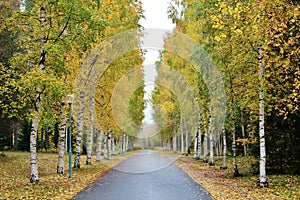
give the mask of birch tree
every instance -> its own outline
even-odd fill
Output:
[[[80,102],[78,113],[78,124],[77,128],[76,145],[76,150],[74,162],[74,168],[80,168],[80,162],[81,148],[81,144],[83,133],[83,123],[84,111],[85,107],[84,100],[85,95],[83,91],[80,91],[79,104]]]
[[[210,166],[214,165],[214,153],[213,151],[214,147],[213,132],[213,125],[212,112],[212,108],[210,105],[209,110],[209,136],[210,146],[209,144],[210,148],[210,152],[209,165],[212,165]]]
[[[176,153],[177,151],[177,135],[175,127],[174,126],[173,135],[173,152]]]
[[[115,142],[114,131],[111,131],[111,135],[110,133],[111,137],[111,154],[114,155],[116,154],[115,149],[115,145],[116,147]]]
[[[207,136],[208,138],[207,133],[207,132],[206,130],[204,134],[203,147],[203,160],[206,164],[208,162],[207,158],[208,152],[208,141]]]
[[[104,134],[104,157],[105,159],[109,159],[108,154],[108,141],[107,134],[108,133]]]
[[[95,100],[93,95],[90,99],[90,128],[88,137],[87,152],[87,158],[86,163],[87,165],[91,165],[92,152],[93,142],[94,125],[94,114]]]
[[[260,171],[259,185],[262,186],[267,186],[268,184],[266,180],[266,152],[265,141],[264,122],[264,87],[263,83],[264,69],[262,62],[263,52],[262,47],[263,46],[259,45],[258,50],[259,55],[258,56],[259,77],[259,83],[260,87],[259,96],[259,135],[260,141],[259,139],[260,147],[260,161],[259,165]]]
[[[180,134],[181,148],[181,153],[183,156],[184,152],[184,141],[183,126],[183,117],[181,117],[180,126]]]
[[[199,113],[199,117],[198,121],[199,119],[198,126],[198,155],[197,157],[198,159],[202,159],[202,112],[200,108]]]
[[[100,162],[101,160],[101,155],[102,139],[102,134],[103,136],[102,130],[102,126],[100,125],[98,130],[97,133],[97,139],[96,154],[96,162]]]
[[[39,182],[38,173],[37,149],[37,136],[39,120],[38,115],[40,111],[41,107],[41,96],[38,92],[37,95],[37,100],[35,103],[36,114],[33,118],[31,127],[30,140],[30,163],[31,167],[30,174],[30,182],[32,183]],[[47,40],[44,31],[46,20],[46,11],[43,5],[40,9],[40,13],[41,33],[41,52],[40,56],[39,69],[44,71],[45,67],[45,60],[46,52],[43,48]],[[42,90],[39,87],[38,90]]]
[[[194,156],[195,160],[197,157],[197,153],[198,141],[198,136],[199,138],[198,134],[198,131],[197,126],[198,128],[197,123],[197,119],[195,115],[194,120]]]
[[[223,169],[227,169],[226,158],[227,154],[226,156],[227,152],[227,147],[226,134],[224,126],[222,128],[223,146],[223,153],[222,166],[219,168]]]
[[[64,158],[66,139],[66,124],[65,107],[65,103],[62,103],[61,107],[61,111],[60,116],[61,121],[59,124],[59,136],[58,141],[59,155],[57,169],[57,173],[60,174],[64,174]]]

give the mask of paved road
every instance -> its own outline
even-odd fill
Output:
[[[205,191],[203,187],[196,183],[186,174],[174,165],[168,159],[163,157],[158,154],[151,151],[143,151],[133,156],[121,163],[121,164],[88,187],[82,191],[73,199],[76,200],[96,199],[107,200],[201,200],[211,199],[210,195]]]

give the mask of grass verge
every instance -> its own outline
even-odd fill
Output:
[[[73,176],[70,180],[68,177],[68,159],[66,154],[65,161],[65,175],[58,175],[56,172],[58,158],[58,154],[46,153],[39,153],[38,156],[39,178],[39,182],[34,184],[29,183],[30,171],[30,154],[27,152],[3,152],[0,157],[0,199],[69,199],[71,198],[84,188],[102,176],[108,171],[131,155],[133,152],[126,153],[122,155],[111,156],[111,160],[103,160],[97,163],[95,157],[92,158],[92,165],[85,165],[86,156],[81,156],[81,162],[83,163],[80,169],[73,169]]]

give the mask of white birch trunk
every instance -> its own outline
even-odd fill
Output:
[[[107,159],[108,159],[108,138],[107,134],[104,134],[104,158]]]
[[[268,185],[266,178],[266,151],[265,142],[264,123],[264,89],[263,80],[264,72],[264,68],[262,64],[262,59],[263,55],[262,48],[260,45],[258,49],[259,51],[259,58],[258,62],[259,68],[259,82],[260,86],[259,99],[259,128],[260,148],[260,160],[259,164],[260,172],[259,185],[262,187],[264,187]]]
[[[18,122],[14,121],[13,124],[13,148],[14,150],[18,150]]]
[[[236,158],[236,136],[235,121],[234,113],[232,110],[232,124],[233,122],[232,129],[232,146],[233,158],[234,162],[233,160],[234,168],[234,174],[235,178],[237,176],[239,176],[239,174]]]
[[[124,132],[122,140],[122,153],[126,152],[125,151],[125,143],[126,139],[126,135]]]
[[[115,149],[115,144],[114,133],[112,130],[111,135],[111,150],[112,148],[111,154],[114,155],[116,154]]]
[[[102,128],[101,124],[98,131],[97,140],[96,155],[96,162],[100,162],[101,160],[101,151],[102,137],[103,133],[102,135]]]
[[[107,136],[107,157],[109,161],[111,154],[111,133],[109,132]]]
[[[212,165],[210,166],[214,165],[214,153],[213,151],[214,147],[213,132],[212,116],[212,108],[210,105],[209,110],[210,115],[209,118],[209,136],[210,146],[209,144],[210,148],[210,152],[209,165]]]
[[[223,169],[227,169],[226,158],[227,151],[227,147],[226,134],[224,126],[222,127],[223,143],[223,157],[222,166],[219,168]]]
[[[197,120],[195,116],[194,123],[194,156],[195,160],[197,157],[197,153],[198,139],[198,135],[197,124]]]
[[[185,151],[186,155],[190,154],[189,153],[189,134],[186,124],[186,119],[185,122],[185,128],[184,126],[185,134],[185,148],[186,146]]]
[[[30,173],[30,182],[33,183],[34,183],[39,181],[38,174],[38,170],[37,153],[37,139],[38,121],[38,116],[34,116],[33,120],[32,120],[30,138],[30,164],[31,168]]]
[[[63,104],[62,103],[61,108],[60,117],[61,121],[59,124],[59,136],[58,141],[59,155],[57,169],[57,173],[60,174],[64,174],[64,158],[66,139],[66,126],[65,109],[65,105]]]
[[[30,183],[34,183],[39,181],[38,175],[38,171],[37,150],[37,142],[38,122],[39,120],[37,115],[36,114],[33,118],[32,123],[30,137],[30,164],[31,168],[30,173]],[[44,49],[43,48],[46,42],[45,31],[44,29],[46,20],[46,11],[44,7],[41,7],[40,12],[41,33],[41,51],[39,65],[39,69],[44,70],[45,68],[45,57],[46,53]],[[40,105],[41,98],[40,94],[37,94],[37,99],[35,104],[36,108],[36,110],[39,114],[40,110],[41,104]],[[40,91],[40,88],[36,89]]]
[[[180,129],[181,143],[181,153],[183,156],[184,152],[184,142],[183,129],[182,116],[181,118]]]
[[[207,161],[208,147],[207,134],[206,131],[204,135],[203,148],[203,161],[205,162],[209,162]]]
[[[174,126],[174,131],[173,135],[174,133],[173,140],[173,152],[176,153],[177,151],[177,139],[176,130]]]
[[[199,118],[198,131],[198,154],[197,158],[200,159],[202,159],[202,114],[200,110],[199,114]]]
[[[90,99],[91,103],[90,101],[90,128],[88,137],[87,152],[87,156],[86,163],[87,165],[91,165],[92,161],[91,162],[92,154],[93,139],[94,125],[94,111],[95,105],[94,107],[95,101],[94,97],[93,95]]]
[[[78,130],[76,140],[76,150],[74,162],[74,168],[80,168],[80,160],[81,150],[81,146],[83,131],[83,124],[84,106],[84,92],[82,91],[80,91],[80,104],[79,111],[78,116],[79,114],[78,121]]]
[[[241,111],[241,124],[242,136],[244,140],[245,138],[245,130],[244,121],[243,110],[242,107],[240,113]],[[247,145],[245,145],[243,146],[244,150],[244,156],[247,156]]]
[[[128,151],[129,149],[129,137],[126,133],[126,138],[125,136],[126,140],[126,146],[125,150]]]

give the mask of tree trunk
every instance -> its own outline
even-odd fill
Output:
[[[174,131],[173,135],[174,133],[173,140],[173,152],[176,153],[177,151],[177,141],[176,130],[174,126]]]
[[[15,122],[14,120],[13,125],[13,137],[14,135],[13,144],[13,148],[14,150],[18,150],[18,122]]]
[[[78,113],[79,117],[78,118],[78,130],[76,140],[76,150],[74,162],[74,168],[80,168],[80,160],[81,150],[81,146],[83,131],[83,127],[84,103],[84,92],[82,91],[80,91],[80,105]]]
[[[222,127],[223,143],[223,159],[222,166],[219,168],[223,169],[227,169],[226,160],[227,149],[226,134],[224,126]]]
[[[198,131],[198,159],[202,159],[202,114],[200,110],[199,114],[199,118]]]
[[[125,150],[128,151],[129,149],[129,137],[126,133],[126,138],[125,136],[126,142],[126,146]]]
[[[112,130],[111,135],[111,154],[114,155],[116,154],[115,149],[115,142],[114,133]]]
[[[37,139],[38,121],[38,116],[34,116],[33,120],[32,120],[30,138],[30,164],[31,168],[30,173],[30,182],[33,183],[34,183],[39,181],[38,174],[38,170],[37,153]]]
[[[237,167],[236,156],[236,136],[235,121],[234,113],[232,110],[232,124],[233,122],[232,127],[232,148],[234,163],[233,162],[234,166],[234,175],[235,177],[239,176],[238,165]]]
[[[107,159],[108,159],[108,138],[107,134],[104,134],[104,158]]]
[[[90,99],[91,103],[90,101],[90,128],[88,137],[87,152],[87,156],[86,163],[87,165],[91,165],[92,163],[91,158],[92,160],[92,152],[93,140],[94,124],[94,111],[95,105],[94,107],[95,101],[94,97],[93,95]]]
[[[264,187],[268,185],[267,181],[266,180],[266,153],[265,142],[264,123],[264,89],[263,80],[264,72],[264,68],[262,64],[262,60],[263,54],[261,44],[258,48],[259,52],[258,62],[259,68],[259,82],[260,86],[259,99],[259,128],[260,148],[260,161],[259,165],[260,171],[259,185],[262,187]]]
[[[126,152],[125,151],[125,143],[126,139],[126,135],[124,132],[122,139],[122,153]]]
[[[87,155],[87,136],[88,128],[86,124],[84,123],[83,129],[82,144],[82,153],[83,155]]]
[[[185,121],[185,127],[184,125],[185,133],[185,139],[186,139],[185,144],[186,150],[185,148],[186,156],[189,155],[189,134],[186,123],[186,119]]]
[[[102,128],[101,124],[98,131],[97,140],[96,155],[96,162],[100,162],[101,160],[101,151],[102,137],[103,133],[102,135]]]
[[[195,116],[194,125],[194,156],[195,160],[197,157],[197,153],[198,139],[198,135],[197,124],[197,120]]]
[[[107,136],[107,159],[109,160],[110,159],[111,151],[111,138],[110,131]]]
[[[59,136],[58,141],[59,155],[57,169],[57,173],[60,174],[64,174],[64,154],[65,150],[66,134],[66,126],[65,109],[65,104],[62,104],[61,107],[60,117],[61,121],[59,124]]]
[[[180,129],[181,143],[181,153],[183,156],[184,152],[184,142],[183,129],[182,116],[181,118]]]
[[[204,150],[203,155],[203,161],[207,163],[209,161],[207,161],[208,147],[207,135],[206,131],[204,135],[203,148],[203,152]]]
[[[38,172],[37,151],[37,142],[38,122],[39,122],[38,115],[34,115],[32,122],[30,138],[30,163],[31,167],[30,176],[30,183],[34,183],[39,181],[38,176]],[[44,7],[41,7],[40,12],[41,33],[41,52],[40,56],[39,69],[44,70],[45,68],[45,58],[46,52],[43,48],[46,42],[45,30],[44,30],[46,19],[46,11]],[[35,103],[36,110],[39,114],[41,105],[40,103],[41,99],[41,95],[37,92],[37,99]],[[40,89],[41,88],[36,89],[39,91]]]
[[[212,116],[212,108],[210,105],[209,110],[209,132],[210,148],[210,152],[209,165],[213,166],[214,164],[214,153],[213,151],[214,147],[213,132]]]
[[[247,138],[245,137],[245,133],[244,118],[244,112],[242,108],[240,109],[241,115],[241,125],[242,135],[243,139]],[[247,145],[242,146],[244,147],[244,156],[247,156]]]

